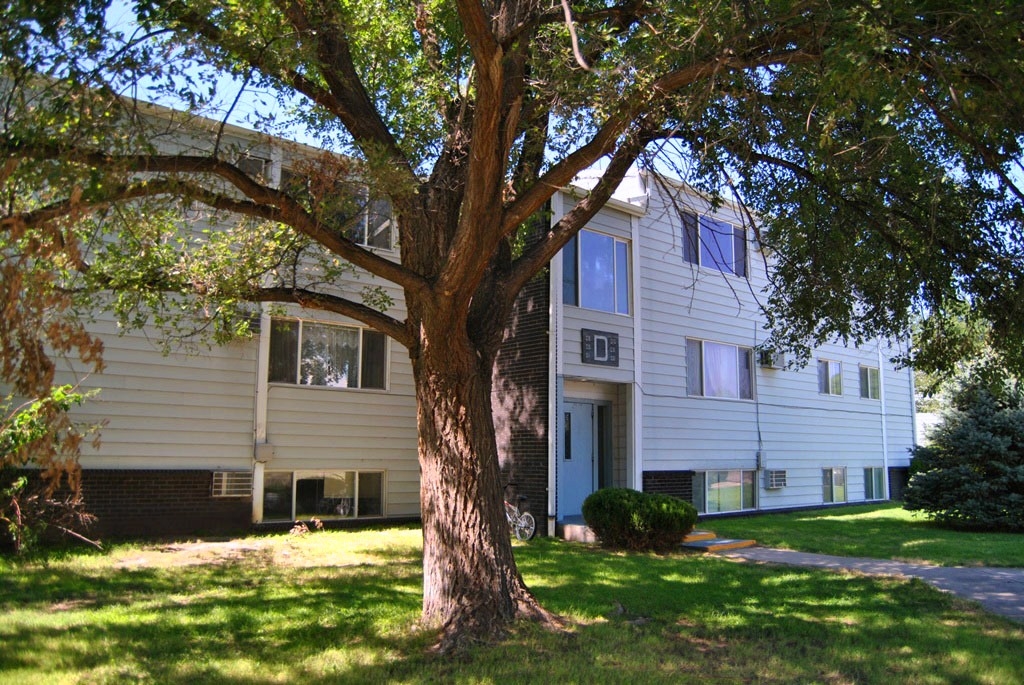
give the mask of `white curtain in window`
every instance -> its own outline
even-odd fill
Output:
[[[737,348],[732,346],[709,342],[704,342],[704,392],[706,396],[734,398],[738,397],[738,389]]]
[[[303,329],[300,383],[304,385],[312,385],[355,388],[359,386],[359,329],[336,326],[305,324]]]

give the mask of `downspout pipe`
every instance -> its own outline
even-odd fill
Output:
[[[877,346],[877,360],[879,371],[879,389],[881,432],[883,467],[883,483],[886,499],[889,499],[889,476],[887,422],[887,414],[885,384],[885,369],[883,365],[883,357],[882,353],[881,340],[879,340]]]

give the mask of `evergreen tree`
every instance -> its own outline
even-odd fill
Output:
[[[952,399],[952,406],[934,432],[931,446],[915,448],[911,465],[912,476],[905,492],[905,509],[924,512],[938,523],[960,528],[1024,531],[1024,393],[1016,380],[992,382],[976,375],[962,383]]]

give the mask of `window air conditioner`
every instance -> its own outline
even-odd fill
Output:
[[[787,470],[767,470],[765,473],[765,488],[771,490],[784,488],[787,484]]]
[[[785,354],[781,352],[775,352],[768,350],[761,350],[758,354],[759,364],[762,368],[773,369],[783,369],[786,364]]]

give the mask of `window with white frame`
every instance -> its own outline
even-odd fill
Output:
[[[860,397],[866,399],[872,399],[876,400],[880,399],[880,373],[878,367],[862,366],[859,367],[860,385]]]
[[[300,172],[289,168],[282,168],[280,187],[301,201],[324,220],[329,220],[342,228],[344,236],[355,243],[369,247],[390,250],[393,245],[394,225],[392,207],[388,199],[371,194],[367,186],[355,182],[338,184],[317,191],[312,185],[308,177]]]
[[[392,207],[388,199],[369,196],[364,188],[361,198],[363,206],[356,221],[349,226],[345,233],[348,238],[358,244],[381,249],[392,249],[393,219]]]
[[[841,362],[826,360],[818,360],[818,388],[820,394],[833,395],[843,395],[842,380],[842,366]]]
[[[866,500],[882,500],[886,499],[884,474],[882,467],[868,467],[864,469],[865,497]]]
[[[686,338],[687,371],[687,395],[694,396],[745,399],[753,399],[753,350],[750,348],[708,341]]]
[[[271,327],[268,382],[328,387],[386,389],[387,349],[386,337],[381,333],[361,327],[308,322],[303,320],[274,318]]]
[[[563,303],[595,310],[623,314],[630,314],[630,288],[629,243],[618,238],[587,230],[581,230],[563,249]]]
[[[384,516],[384,472],[372,471],[267,471],[264,476],[263,499],[263,521],[286,521],[312,517],[326,520]]]
[[[748,276],[746,232],[743,228],[707,217],[698,217],[692,214],[683,214],[683,253],[684,261],[742,277]]]
[[[828,503],[847,502],[846,471],[845,467],[833,467],[822,469],[823,497],[823,502]]]
[[[756,472],[751,470],[724,470],[694,473],[693,488],[694,505],[700,513],[713,513],[733,511],[750,510],[756,508]]]

